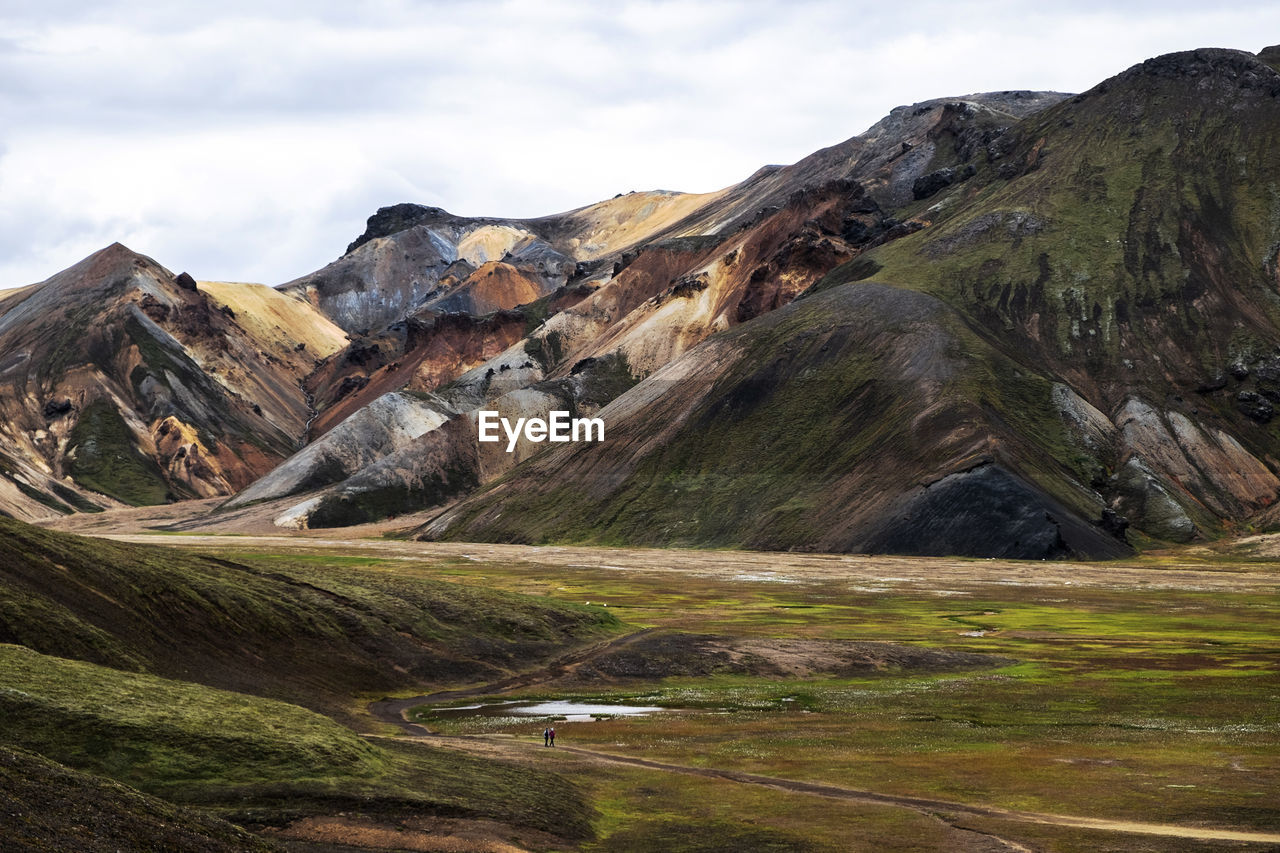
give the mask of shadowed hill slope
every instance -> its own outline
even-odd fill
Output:
[[[36,853],[72,849],[86,853],[117,853],[122,850],[167,849],[206,853],[241,853],[245,851],[273,851],[279,848],[224,821],[190,808],[178,807],[115,782],[67,768],[29,752],[0,745],[0,836],[11,853]]]
[[[1183,539],[1244,519],[1272,505],[1280,491],[1280,444],[1271,423],[1280,397],[1280,200],[1280,73],[1249,53],[1201,49],[1149,60],[1072,99],[1030,117],[995,144],[994,158],[977,158],[975,178],[926,199],[930,227],[870,252],[835,271],[815,289],[872,277],[927,291],[954,306],[1012,358],[1054,374],[1115,424],[1091,453],[1104,476],[1094,487],[1137,527],[1162,538]]]
[[[1023,370],[975,335],[951,309],[933,297],[877,284],[845,287],[787,306],[707,342],[614,401],[600,413],[609,425],[608,443],[558,448],[534,457],[493,488],[435,520],[428,531],[453,538],[646,544],[695,544],[776,549],[804,548],[930,554],[989,554],[1025,558],[1119,556],[1128,546],[1090,526],[1105,510],[1101,502],[1075,484],[1081,473],[1053,461],[1070,455],[1078,440],[1053,404],[1054,382]]]
[[[85,817],[102,817],[105,828],[136,832],[135,850],[219,848],[200,841],[198,835],[239,838],[238,850],[268,847],[216,820],[200,818],[115,785],[118,804],[104,808],[89,779],[28,758],[28,749],[73,768],[111,778],[173,803],[200,807],[233,820],[259,825],[284,824],[305,816],[355,812],[394,819],[427,815],[487,819],[551,832],[566,838],[590,838],[593,811],[573,784],[551,772],[406,744],[376,743],[323,716],[283,702],[38,654],[27,648],[0,644],[0,709],[0,739],[24,751],[16,754],[39,775],[15,790],[23,798],[49,798],[56,808],[68,781],[81,781],[76,802]],[[45,849],[79,849],[76,826],[50,827],[27,821],[58,842]],[[177,819],[177,827],[138,820],[133,811],[145,803]],[[193,835],[189,847],[163,847],[166,836]],[[12,751],[0,746],[0,778],[7,774],[4,759]],[[26,827],[2,836],[6,842],[24,837]]]
[[[345,711],[345,698],[355,692],[387,690],[434,680],[488,677],[529,663],[615,628],[617,622],[605,612],[439,582],[396,582],[365,573],[326,572],[321,578],[291,566],[267,570],[156,547],[123,545],[45,530],[0,518],[0,642],[20,644],[43,653],[298,702],[313,707]]]

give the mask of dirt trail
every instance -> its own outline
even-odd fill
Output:
[[[903,807],[931,815],[943,814],[954,818],[967,816],[1129,834],[1139,834],[1207,841],[1227,841],[1280,845],[1280,833],[1187,826],[1015,810],[928,798],[887,794],[825,783],[807,782],[717,768],[699,767],[622,755],[591,749],[561,745],[556,747],[559,752],[572,754],[593,762],[624,765],[759,786],[784,791],[864,803]],[[440,747],[482,752],[493,757],[541,750],[541,746],[499,737],[482,736],[415,735],[415,739]],[[1003,843],[1015,848],[1021,847],[1008,839],[998,839]]]
[[[1196,840],[1280,844],[1280,833],[1197,827],[1024,811],[927,798],[888,794],[825,783],[807,782],[717,768],[699,767],[561,745],[557,750],[593,761],[724,780],[797,793],[865,803],[902,807],[933,816],[946,816],[952,819],[968,816],[1130,834],[1152,835]],[[379,721],[396,725],[413,739],[444,747],[474,751],[477,746],[489,754],[506,755],[529,751],[532,745],[506,738],[478,736],[448,736],[432,733],[426,727],[409,722],[404,715],[411,707],[483,695],[498,695],[564,676],[599,655],[630,645],[656,630],[647,629],[571,651],[540,669],[481,686],[371,703],[368,710]],[[1027,850],[1012,840],[991,836],[992,840],[1012,850]]]

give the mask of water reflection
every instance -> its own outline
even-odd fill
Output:
[[[443,719],[512,716],[547,717],[569,721],[589,721],[598,717],[639,716],[667,710],[660,707],[617,704],[603,704],[556,700],[533,702],[507,702],[434,709],[430,712],[432,717]]]

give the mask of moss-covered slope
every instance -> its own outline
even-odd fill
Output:
[[[82,771],[111,778],[168,801],[204,807],[239,821],[278,823],[306,815],[354,812],[369,815],[439,815],[496,819],[574,837],[589,836],[591,811],[576,788],[554,774],[423,748],[378,745],[319,715],[285,703],[43,655],[22,647],[0,645],[0,741]],[[132,849],[161,849],[166,835],[183,832],[183,812],[117,787],[120,804],[107,820],[122,820],[137,839]],[[220,822],[187,815],[185,821],[216,837],[239,838],[240,850],[261,847]],[[136,819],[140,799],[180,819],[176,828]],[[58,832],[46,826],[40,832],[64,840],[54,849],[77,849],[73,826]],[[49,786],[66,787],[55,779],[40,787],[20,786],[16,793],[25,798],[50,796]],[[46,778],[57,771],[27,757],[24,762]],[[4,760],[12,751],[0,745],[0,779],[9,772]],[[5,844],[23,836],[24,827],[14,827],[14,833],[0,832]],[[102,807],[90,801],[81,813],[89,817]]]
[[[1076,387],[1109,407],[1133,393],[1163,393],[1172,386],[1189,390],[1224,373],[1232,362],[1261,354],[1280,341],[1276,269],[1280,233],[1280,75],[1249,53],[1208,50],[1166,56],[1143,63],[1083,94],[1027,118],[971,159],[978,176],[917,206],[930,227],[873,251],[829,277],[828,285],[855,279],[876,268],[875,277],[933,292],[983,324],[1006,345],[1061,372]]]
[[[929,226],[836,268],[815,290],[872,277],[926,291],[954,306],[987,338],[1017,361],[1058,377],[1117,425],[1113,446],[1093,454],[1112,476],[1097,491],[1138,527],[1163,538],[1184,538],[1240,522],[1276,502],[1280,438],[1272,423],[1280,387],[1280,74],[1256,57],[1239,51],[1201,50],[1150,59],[1078,96],[1029,117],[971,157],[974,178],[921,201],[911,211]]]
[[[485,677],[526,666],[575,643],[616,629],[616,621],[604,611],[433,581],[405,582],[381,578],[375,573],[310,572],[294,568],[264,570],[162,548],[119,544],[53,532],[0,518],[0,641],[24,645],[43,653],[280,698],[330,710],[344,710],[351,693],[420,684],[429,680]]]
[[[233,853],[277,850],[275,846],[217,818],[190,808],[179,807],[116,782],[68,768],[24,750],[0,745],[0,834],[6,849],[15,853],[41,853],[52,850],[72,850],[95,853],[158,849],[191,851],[195,853]]]
[[[609,431],[606,443],[543,453],[487,492],[436,520],[430,535],[525,541],[565,540],[610,543],[673,544],[1001,555],[1018,557],[1115,556],[1128,550],[1122,541],[1088,524],[1101,518],[1105,507],[1084,483],[1093,473],[1081,439],[1054,404],[1055,382],[1013,362],[968,328],[960,316],[932,296],[879,284],[843,286],[773,312],[709,341],[603,410]],[[939,508],[938,492],[956,490]]]

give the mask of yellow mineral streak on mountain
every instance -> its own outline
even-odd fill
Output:
[[[169,416],[156,422],[152,429],[151,437],[154,442],[158,461],[164,465],[171,480],[183,483],[201,498],[215,497],[232,492],[233,488],[224,475],[221,465],[200,440],[196,429],[173,416]]]
[[[23,298],[33,292],[39,285],[34,284],[22,287],[0,290],[0,316],[10,308],[21,302]]]
[[[726,297],[737,283],[724,274],[722,262],[717,261],[695,272],[704,288],[684,296],[669,296],[662,294],[629,313],[597,338],[585,354],[598,357],[612,351],[622,351],[627,357],[629,366],[640,375],[652,373],[702,341],[711,333],[728,328],[730,322],[723,316]]]
[[[225,306],[233,311],[240,326],[259,340],[283,339],[304,344],[311,358],[324,358],[344,347],[347,343],[346,334],[307,302],[262,284],[210,281],[200,281],[197,286],[220,306]]]
[[[577,234],[565,244],[579,260],[590,261],[628,248],[665,230],[700,208],[719,199],[727,193],[727,189],[709,193],[694,194],[663,191],[634,192],[563,214],[562,218]]]
[[[467,234],[457,244],[458,257],[463,258],[476,267],[488,262],[499,261],[515,248],[534,239],[534,235],[523,229],[506,225],[493,225],[481,227]]]

